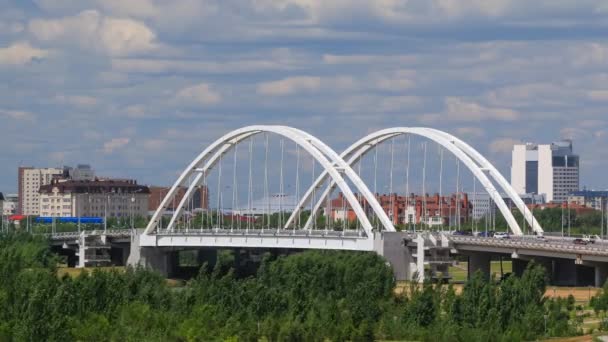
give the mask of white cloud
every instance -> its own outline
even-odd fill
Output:
[[[297,76],[295,77],[290,77],[280,80],[260,83],[257,87],[257,92],[262,95],[281,96],[289,95],[300,92],[309,92],[318,90],[321,85],[321,77],[303,76]]]
[[[605,66],[608,62],[608,45],[596,42],[591,42],[587,43],[581,44],[571,48],[570,53],[574,57],[572,63],[576,66]]]
[[[426,123],[436,123],[443,120],[458,121],[471,121],[471,122],[488,120],[509,121],[516,121],[520,116],[519,112],[505,108],[501,108],[487,107],[475,102],[463,100],[462,98],[456,97],[447,97],[444,102],[446,107],[442,113],[428,114],[421,115],[420,121]]]
[[[143,147],[147,150],[151,151],[155,151],[157,152],[165,148],[168,142],[167,140],[161,139],[148,139],[143,142]]]
[[[510,138],[498,138],[500,139],[496,139],[491,142],[489,148],[491,152],[496,153],[510,153],[512,150],[514,145],[516,144],[520,144],[521,142],[522,141]]]
[[[465,140],[469,137],[481,137],[485,135],[485,133],[484,129],[477,127],[460,127],[455,130],[458,136],[464,138]]]
[[[73,95],[58,95],[54,98],[56,102],[62,104],[66,104],[78,107],[92,107],[98,104],[98,100],[94,97],[89,96]]]
[[[351,76],[337,76],[329,77],[307,76],[294,76],[274,81],[262,82],[257,84],[257,93],[262,95],[275,96],[285,96],[300,93],[311,93],[323,91],[331,92],[342,91],[351,91],[357,89],[361,84]]]
[[[588,92],[588,98],[595,101],[600,101],[604,102],[608,101],[608,90],[594,90]]]
[[[155,33],[142,22],[130,19],[107,17],[95,10],[86,10],[74,16],[70,16],[57,19],[35,19],[30,21],[28,27],[30,33],[40,41],[51,44],[67,45],[76,44],[82,49],[99,52],[114,56],[121,56],[151,51],[157,47]]]
[[[175,97],[176,101],[185,101],[190,103],[194,103],[202,105],[210,105],[218,103],[221,101],[221,95],[217,92],[211,89],[210,85],[206,83],[201,83],[196,85],[184,88],[178,91]]]
[[[129,144],[130,140],[129,138],[123,137],[121,138],[114,138],[104,143],[103,148],[103,152],[107,154],[111,154],[112,153],[116,150],[121,148]]]
[[[26,111],[14,110],[6,110],[0,109],[0,117],[5,117],[13,120],[33,122],[36,118],[34,114],[30,112]]]
[[[27,64],[36,59],[41,59],[47,57],[49,53],[45,50],[32,47],[28,42],[16,42],[9,46],[4,48],[0,48],[0,64],[19,65],[23,65]]]
[[[142,105],[131,105],[125,108],[125,112],[129,118],[142,118],[146,117],[146,111],[144,106]]]
[[[515,107],[535,105],[537,106],[540,104],[552,106],[569,103],[576,94],[577,89],[571,89],[552,83],[529,83],[503,87],[488,92],[485,97],[490,104],[497,106],[517,106]]]

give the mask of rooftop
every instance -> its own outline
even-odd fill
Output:
[[[67,180],[63,181],[59,180],[55,180],[50,184],[41,186],[39,192],[42,193],[52,193],[54,188],[57,188],[59,193],[141,193],[149,194],[151,190],[146,186],[138,185],[135,180],[121,179],[97,179],[93,180]]]

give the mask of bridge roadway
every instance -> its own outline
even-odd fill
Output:
[[[428,255],[428,249],[443,239],[447,239],[450,253],[469,256],[470,271],[480,270],[489,274],[490,260],[492,256],[505,256],[514,260],[514,272],[520,273],[528,261],[533,259],[543,264],[563,282],[578,283],[568,277],[576,277],[578,265],[595,268],[595,285],[602,285],[608,275],[608,241],[603,240],[585,245],[573,244],[573,238],[551,236],[543,239],[532,236],[513,237],[506,239],[453,235],[441,233],[383,232],[374,234],[374,238],[370,239],[361,232],[344,231],[265,229],[235,230],[217,229],[162,231],[152,234],[143,234],[143,229],[116,229],[104,231],[67,232],[48,234],[52,244],[78,246],[83,237],[102,236],[114,246],[127,244],[129,253],[127,263],[132,264],[142,264],[162,271],[170,269],[162,255],[172,251],[190,249],[240,248],[245,249],[278,249],[291,250],[314,249],[374,251],[386,257],[395,268],[405,268],[398,277],[411,279],[412,269],[434,262],[434,257]],[[419,238],[427,254],[416,254],[417,245],[408,245],[405,241],[415,241]],[[421,258],[427,258],[422,263],[418,263]],[[431,233],[434,237],[429,239]]]

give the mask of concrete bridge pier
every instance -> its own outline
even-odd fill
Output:
[[[420,277],[420,272],[418,272],[418,267],[408,247],[409,240],[408,238],[408,234],[403,232],[384,232],[380,233],[376,233],[374,241],[374,251],[385,258],[390,264],[393,270],[396,281],[412,280],[417,273],[419,275],[419,279],[424,277],[424,268],[421,269],[422,277]]]
[[[468,255],[468,272],[469,280],[478,270],[482,273],[485,279],[489,279],[491,272],[491,254],[487,253],[472,253]]]
[[[606,283],[608,279],[608,264],[604,263],[600,264],[595,265],[595,287],[603,287]]]

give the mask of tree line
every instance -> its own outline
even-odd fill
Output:
[[[50,251],[46,239],[25,234],[0,235],[0,340],[5,341],[261,341],[357,341],[388,340],[461,341],[508,341],[533,340],[546,336],[566,336],[580,334],[580,327],[569,320],[568,301],[545,299],[546,278],[542,267],[531,264],[521,278],[513,276],[501,283],[485,280],[481,274],[474,275],[459,293],[450,285],[409,285],[403,294],[397,295],[392,271],[383,258],[373,253],[363,252],[311,251],[284,256],[266,255],[254,276],[239,277],[232,266],[230,258],[219,258],[215,265],[203,265],[198,275],[181,287],[172,287],[159,274],[140,268],[129,268],[123,270],[83,272],[75,277],[58,277],[56,269],[57,259]]]

